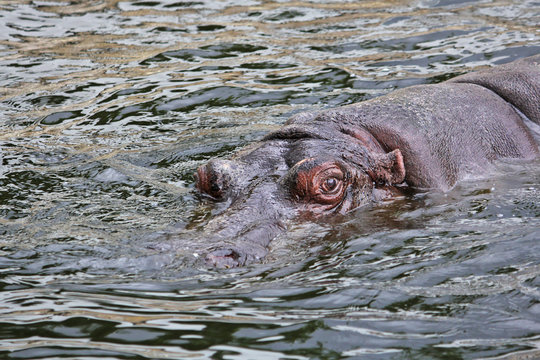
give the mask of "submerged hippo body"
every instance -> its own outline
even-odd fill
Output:
[[[532,159],[539,156],[539,148],[524,120],[540,124],[540,54],[484,71],[464,75],[439,84],[413,86],[368,101],[314,113],[302,113],[292,117],[281,129],[270,133],[259,142],[238,153],[230,160],[213,160],[198,169],[196,175],[197,189],[215,200],[225,202],[227,208],[207,224],[205,231],[210,235],[211,247],[206,257],[206,263],[219,267],[240,266],[265,256],[269,242],[286,228],[288,220],[303,214],[315,216],[346,212],[367,203],[375,202],[397,195],[405,188],[449,190],[461,179],[481,176],[489,170],[494,160],[504,158]]]

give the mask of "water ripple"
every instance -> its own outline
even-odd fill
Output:
[[[440,82],[466,72],[540,52],[539,1],[430,0],[281,2],[277,1],[111,1],[35,1],[0,3],[0,304],[0,358],[215,358],[300,359],[317,358],[408,359],[533,358],[539,356],[539,205],[538,164],[502,164],[487,180],[470,179],[447,193],[417,194],[349,214],[333,221],[291,225],[288,233],[274,242],[266,262],[230,271],[211,271],[202,265],[200,255],[209,244],[197,232],[218,209],[193,193],[193,171],[210,158],[228,156],[280,126],[292,114],[362,101],[407,86]]]

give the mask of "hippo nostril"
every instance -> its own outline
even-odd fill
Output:
[[[241,255],[237,251],[233,249],[218,249],[206,255],[205,261],[207,265],[212,266],[218,268],[229,268],[241,266],[244,264],[245,260],[243,260]]]
[[[208,195],[217,200],[223,199],[225,194],[225,190],[228,182],[225,180],[227,179],[226,174],[216,161],[212,161],[198,168],[195,174],[196,186],[199,191]]]
[[[220,184],[219,186],[217,183],[212,183],[210,187],[211,192],[216,194],[221,192],[222,188],[221,190]]]

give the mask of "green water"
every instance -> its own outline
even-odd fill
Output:
[[[267,260],[244,268],[219,271],[204,268],[199,257],[209,245],[199,235],[210,217],[222,210],[194,192],[193,171],[210,158],[227,156],[283,124],[291,114],[358,102],[415,84],[436,83],[466,72],[540,53],[540,1],[395,0],[391,1],[127,1],[0,1],[0,359],[532,359],[540,356],[540,163],[502,163],[488,178],[467,180],[448,193],[423,193],[360,210],[331,221],[292,225],[287,234],[274,241]]]

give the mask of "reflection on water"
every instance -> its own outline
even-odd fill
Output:
[[[266,263],[229,271],[210,271],[201,266],[198,256],[208,246],[197,232],[218,209],[193,193],[193,170],[211,157],[226,156],[282,124],[291,114],[361,101],[410,85],[439,82],[468,71],[540,53],[539,1],[475,0],[312,1],[287,3],[276,1],[72,1],[0,1],[0,358],[125,358],[275,359],[342,358],[393,359],[530,358],[540,357],[539,164],[501,164],[498,172],[488,179],[464,182],[447,194],[421,193],[325,222],[293,225],[287,235],[276,240]]]

